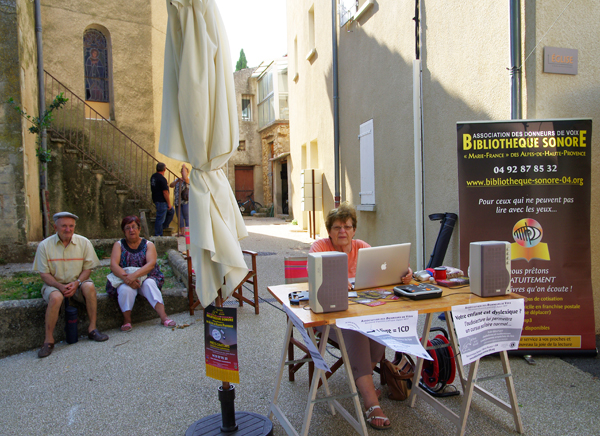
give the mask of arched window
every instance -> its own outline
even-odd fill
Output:
[[[84,50],[85,82],[86,101],[103,102],[107,103],[110,101],[109,96],[109,77],[107,41],[105,36],[99,31],[95,29],[87,29],[84,34]]]

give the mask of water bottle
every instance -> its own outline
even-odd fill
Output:
[[[68,297],[65,301],[65,325],[66,343],[71,344],[78,342],[78,312],[77,308],[69,305],[69,300]]]

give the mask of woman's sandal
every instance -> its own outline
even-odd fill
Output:
[[[391,423],[386,416],[377,416],[372,413],[377,409],[381,409],[380,405],[375,405],[370,408],[365,412],[366,422],[373,428],[379,430],[386,430],[391,428]],[[384,425],[376,425],[373,421],[377,421],[375,420],[383,421]],[[385,425],[386,420],[389,425]]]
[[[166,327],[174,327],[176,326],[176,322],[168,318],[167,317],[163,323],[163,325]]]
[[[128,332],[132,330],[132,326],[131,323],[126,323],[122,325],[120,329],[121,329],[122,332]]]

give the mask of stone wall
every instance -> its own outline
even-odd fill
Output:
[[[95,167],[93,162],[83,159],[81,154],[64,143],[52,141],[52,161],[49,165],[49,173],[50,209],[52,213],[65,210],[78,215],[77,232],[89,238],[117,238],[122,236],[120,225],[122,218],[129,215],[140,215],[140,210],[149,211],[154,215],[154,208],[150,199],[138,200],[131,198],[126,187],[120,185],[114,181],[102,170]]]
[[[232,189],[235,194],[235,166],[252,166],[254,169],[254,200],[264,204],[263,189],[263,169],[261,160],[262,156],[261,149],[262,145],[260,136],[258,132],[257,83],[256,78],[252,77],[255,68],[249,68],[234,72],[234,79],[239,127],[239,138],[240,142],[245,140],[244,149],[240,147],[232,156],[227,164],[227,175]],[[242,120],[242,95],[250,96],[251,100],[251,120]]]
[[[40,298],[38,299],[6,301],[0,303],[0,335],[3,339],[0,343],[0,358],[41,346],[44,338],[44,330],[45,312],[48,305]],[[163,289],[162,293],[167,314],[183,312],[188,309],[186,266],[181,256],[177,251],[177,240],[173,237],[150,238],[156,246],[158,255],[162,257],[165,253],[169,253],[169,261],[177,277],[182,283],[180,287],[173,289]],[[97,323],[99,330],[105,330],[117,328],[122,324],[122,315],[116,300],[103,293],[99,293],[97,313],[98,317]],[[132,319],[134,323],[150,320],[159,317],[143,297],[137,297],[135,307],[132,313]],[[84,305],[76,302],[72,302],[78,309],[78,331],[80,336],[86,337],[89,319]],[[62,310],[53,336],[57,342],[65,339],[64,322],[64,314]],[[90,240],[96,249],[101,249],[109,254],[115,240]],[[33,256],[37,247],[38,243],[31,243],[29,247]]]
[[[44,329],[45,313],[47,306],[43,299],[34,299],[32,300],[23,300],[0,302],[0,334],[3,339],[0,343],[0,358],[42,346],[44,339]],[[97,319],[97,326],[102,331],[118,328],[124,320],[117,301],[104,293],[98,294]],[[182,284],[182,288],[162,290],[166,314],[185,312],[188,308],[187,291]],[[138,296],[132,314],[132,322],[137,323],[159,317],[144,297]],[[81,340],[87,340],[87,331],[89,323],[85,305],[76,302],[72,303],[78,310],[78,332]],[[61,311],[54,335],[56,343],[65,339],[64,320],[64,311]]]
[[[269,126],[260,131],[262,146],[262,155],[263,181],[265,205],[273,203],[272,182],[272,163],[270,159],[290,150],[289,122],[285,121],[280,123],[276,123]],[[272,142],[272,151],[271,149]]]
[[[38,116],[36,75],[37,63],[33,3],[25,0],[9,0],[0,4],[0,49],[0,228],[0,261],[10,261],[7,253],[12,247],[23,245],[29,240],[40,238],[42,233],[37,159],[35,153],[36,137],[27,131],[31,124],[17,113],[6,101],[12,97],[17,104],[32,116]]]

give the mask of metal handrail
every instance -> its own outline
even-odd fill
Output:
[[[84,156],[106,172],[120,183],[128,188],[135,199],[149,199],[151,195],[149,181],[150,177],[155,171],[155,167],[158,160],[110,121],[100,114],[66,86],[44,69],[45,75],[46,102],[51,102],[57,94],[63,93],[69,101],[63,108],[54,112],[50,132],[81,152]],[[166,177],[169,184],[177,178],[176,174],[167,168]]]

